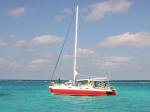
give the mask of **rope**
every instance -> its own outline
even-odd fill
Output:
[[[61,57],[64,47],[69,35],[70,31],[73,21],[74,17],[74,13],[73,12],[72,18],[68,26],[68,27],[65,37],[64,41],[60,50],[58,58],[56,62],[56,65],[55,65],[53,70],[52,73],[50,80],[52,80],[55,75],[56,70]]]

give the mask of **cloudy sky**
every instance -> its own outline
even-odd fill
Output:
[[[79,6],[79,28],[78,39],[77,62],[77,70],[79,74],[85,75],[104,76],[101,74],[106,74],[110,79],[131,80],[141,80],[146,79],[150,80],[150,21],[149,23],[150,17],[150,1],[148,0],[78,0],[76,3],[75,0],[0,0],[0,79],[21,79],[44,80],[49,80],[55,64],[69,24],[74,14],[76,5],[77,3]],[[73,75],[73,61],[74,39],[74,31],[75,23],[73,22],[67,42],[57,70],[55,78],[61,77],[63,79],[72,79]],[[73,21],[75,21],[74,17]]]

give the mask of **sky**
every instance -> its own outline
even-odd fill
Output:
[[[74,44],[75,22],[75,10],[77,3],[79,7],[79,16],[77,60],[77,70],[79,74],[78,78],[83,75],[90,76],[106,76],[112,80],[150,80],[150,51],[149,53],[150,45],[150,13],[149,15],[150,7],[150,0],[75,0],[5,0],[0,0],[0,79],[35,80],[50,80],[54,68],[70,22],[73,21],[70,30],[67,42],[66,43],[54,79],[61,77],[61,79],[73,79],[73,66]]]

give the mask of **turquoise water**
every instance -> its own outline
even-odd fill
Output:
[[[118,95],[114,96],[70,96],[52,95],[49,90],[48,87],[49,82],[47,81],[0,81],[0,112],[150,112],[150,83],[113,83],[113,84],[116,88],[118,92]]]

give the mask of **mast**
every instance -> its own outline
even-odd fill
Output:
[[[75,31],[75,41],[74,54],[74,82],[76,79],[76,75],[78,75],[76,68],[76,63],[77,53],[76,55],[77,49],[77,40],[78,26],[78,6],[77,4],[76,11],[76,18]]]

